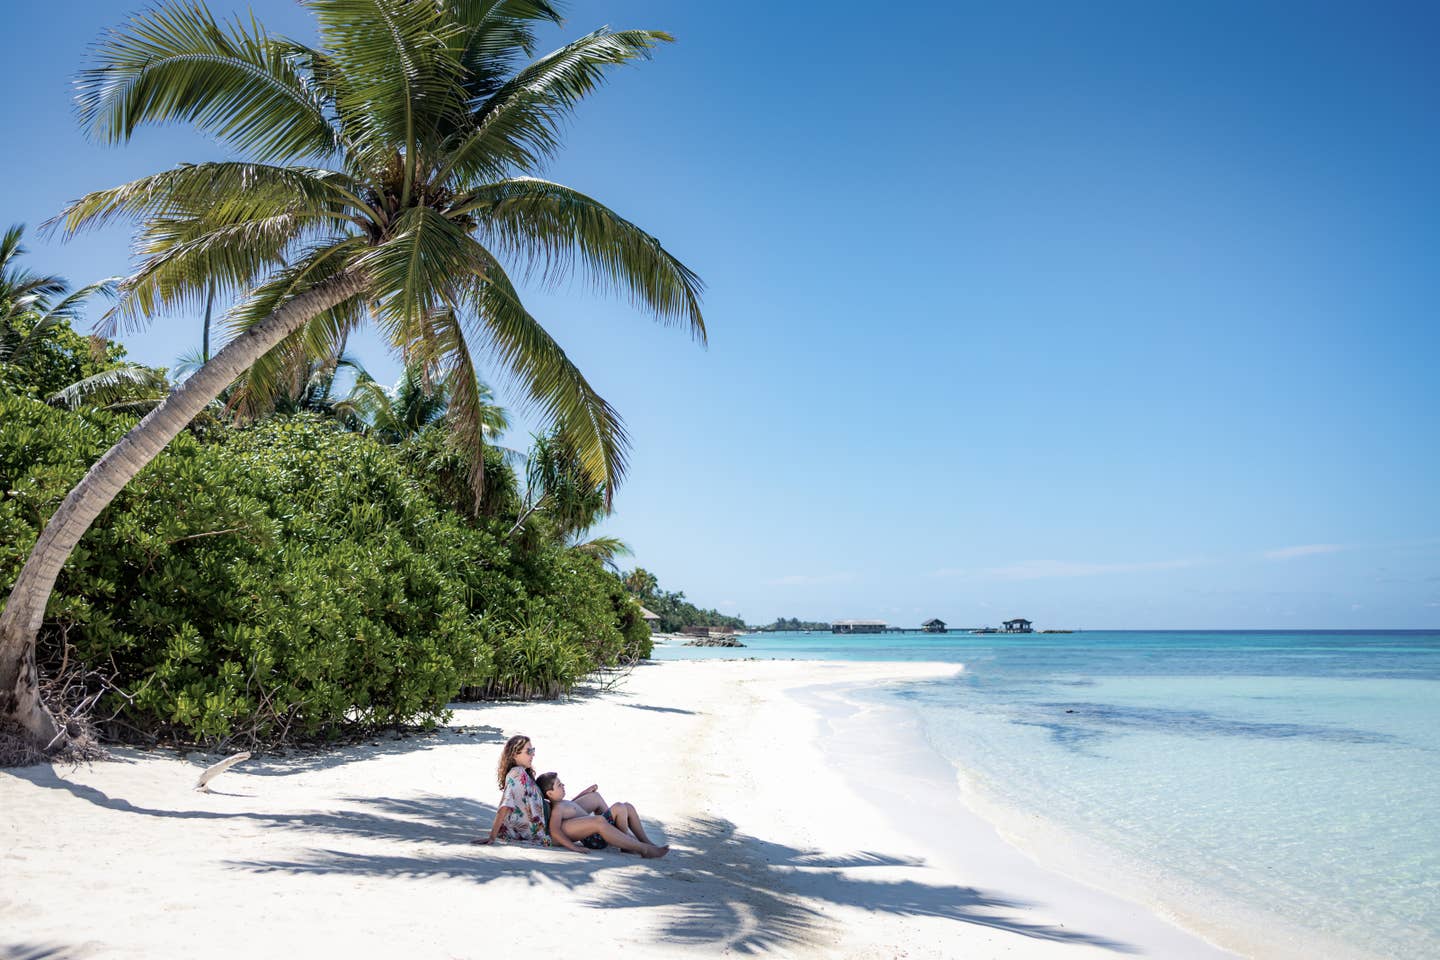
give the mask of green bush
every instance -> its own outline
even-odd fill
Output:
[[[474,678],[475,682],[460,691],[464,699],[536,699],[557,697],[571,690],[576,682],[594,667],[587,662],[583,650],[553,622],[531,614],[499,627],[494,635],[493,656],[489,670]]]
[[[41,658],[50,670],[65,656],[106,670],[127,695],[108,693],[103,706],[117,712],[114,734],[128,731],[194,741],[264,744],[392,724],[441,722],[447,704],[463,686],[487,696],[553,696],[568,690],[585,673],[642,647],[617,604],[618,580],[589,558],[556,547],[521,556],[500,540],[514,517],[472,519],[453,507],[457,491],[432,469],[440,449],[389,447],[308,414],[199,438],[183,433],[120,494],[86,535],[59,579],[42,631]],[[22,396],[0,390],[0,589],[7,593],[40,527],[91,463],[134,421],[126,418],[61,412]]]
[[[641,614],[639,605],[622,588],[615,599],[616,609],[624,638],[623,657],[632,662],[651,658],[653,646],[650,627]]]
[[[43,400],[75,382],[119,365],[125,356],[125,349],[112,341],[94,340],[76,332],[66,319],[54,319],[50,327],[31,343],[20,357],[0,361],[0,389],[7,389]],[[35,329],[40,317],[32,313],[16,313],[6,316],[0,313],[0,342],[26,336]]]

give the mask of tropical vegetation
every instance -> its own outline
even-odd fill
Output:
[[[557,696],[594,671],[649,656],[649,630],[617,576],[591,555],[548,537],[508,536],[517,525],[561,523],[542,508],[522,521],[521,479],[499,447],[486,448],[489,515],[473,517],[465,457],[438,424],[394,444],[349,428],[339,416],[304,410],[243,425],[230,421],[182,433],[112,502],[75,551],[57,583],[36,648],[43,686],[60,715],[88,714],[104,737],[258,747],[397,724],[438,722],[454,698]],[[41,403],[25,370],[0,362],[0,587],[13,580],[49,514],[93,460],[135,423],[135,414],[96,404]],[[54,335],[88,355],[89,344],[58,323]]]
[[[807,621],[796,618],[788,618],[780,617],[770,624],[757,628],[761,631],[770,632],[795,631],[828,631],[832,628],[829,622]]]
[[[640,566],[621,575],[621,580],[628,592],[644,606],[660,618],[657,627],[663,633],[679,632],[689,627],[716,627],[743,631],[747,628],[742,617],[722,614],[713,609],[701,609],[686,599],[684,591],[673,592],[662,590],[655,575]]]
[[[237,303],[225,318],[233,337],[122,437],[90,468],[57,506],[47,494],[32,548],[0,613],[0,716],[33,746],[52,747],[72,734],[44,708],[36,666],[36,647],[57,576],[106,506],[238,377],[229,405],[244,419],[266,415],[297,368],[337,355],[352,329],[369,317],[398,352],[452,383],[445,419],[467,467],[472,513],[480,513],[487,462],[476,362],[483,359],[514,380],[608,504],[625,473],[628,441],[622,421],[524,306],[509,273],[517,267],[539,282],[558,282],[583,269],[593,281],[704,341],[699,279],[650,235],[589,196],[538,176],[558,149],[565,120],[612,67],[648,57],[668,36],[657,31],[600,29],[535,58],[536,26],[561,20],[547,0],[309,0],[320,38],[317,47],[269,33],[251,18],[221,24],[200,2],[168,3],[139,14],[101,38],[77,84],[80,121],[101,142],[124,143],[145,125],[183,122],[219,140],[236,159],[182,165],[80,198],[58,218],[65,235],[121,218],[136,221],[140,267],[121,283],[104,332],[147,321],[160,312],[209,307],[217,296]],[[198,485],[204,474],[181,474]]]

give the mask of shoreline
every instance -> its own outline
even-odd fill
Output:
[[[457,705],[451,725],[432,734],[375,740],[329,753],[251,761],[216,778],[213,795],[191,790],[198,771],[215,758],[119,750],[115,761],[77,768],[33,767],[0,772],[0,806],[11,812],[0,850],[0,951],[53,950],[56,957],[250,956],[257,941],[355,956],[472,956],[504,941],[484,924],[505,915],[526,916],[558,945],[582,943],[596,956],[672,957],[772,951],[799,957],[1101,957],[1118,953],[1179,959],[1233,957],[1139,905],[1088,887],[1033,862],[973,811],[957,821],[955,790],[934,790],[933,754],[913,755],[921,742],[868,704],[824,704],[844,691],[953,675],[958,665],[824,661],[706,660],[647,664],[611,691],[574,701]],[[571,785],[598,782],[607,800],[635,802],[652,833],[675,847],[664,861],[642,861],[610,851],[588,855],[520,846],[476,847],[466,841],[488,830],[496,794],[494,766],[504,738],[519,731],[536,738],[538,769],[558,769]],[[919,811],[918,830],[896,823],[896,809]],[[925,818],[941,817],[944,829],[924,827]]]
[[[939,800],[934,806],[949,815],[969,815],[990,829],[1001,841],[1045,871],[1143,908],[1167,923],[1200,939],[1231,956],[1300,960],[1321,956],[1338,960],[1381,960],[1381,955],[1251,905],[1240,896],[1194,876],[1187,876],[1127,852],[1043,813],[1035,803],[1004,795],[981,775],[944,756],[927,735],[923,715],[900,699],[881,698],[859,688],[841,685],[821,705],[833,714],[853,712],[852,725],[861,730],[874,727],[885,714],[908,741],[912,769],[920,764],[944,768],[945,774],[917,774],[938,795],[948,788],[954,795],[952,805]],[[944,849],[953,864],[963,860],[959,849]]]
[[[1087,855],[1099,851],[1077,847],[1078,836],[1056,829],[1049,838],[1056,847],[1042,852],[1026,841],[1034,838],[1009,832],[994,815],[1002,811],[1018,818],[1020,811],[1000,805],[984,810],[958,789],[966,773],[938,752],[926,736],[921,716],[898,701],[883,700],[871,689],[842,684],[800,691],[824,716],[829,729],[825,739],[831,742],[870,742],[878,745],[866,754],[835,752],[842,772],[857,791],[865,789],[868,769],[881,759],[891,765],[891,776],[904,784],[903,790],[917,798],[924,821],[944,823],[947,829],[927,835],[918,825],[907,831],[916,841],[930,843],[933,859],[961,880],[1022,890],[1032,908],[1046,911],[1060,927],[1083,921],[1093,930],[1121,931],[1138,955],[1172,958],[1237,958],[1251,956],[1159,908],[1163,905],[1105,880],[1103,869],[1065,869],[1087,862]]]

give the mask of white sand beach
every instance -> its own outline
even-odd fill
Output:
[[[200,771],[217,757],[118,751],[115,763],[0,771],[0,956],[25,958],[325,956],[483,957],[536,950],[600,957],[664,957],[762,953],[802,957],[1159,957],[1175,960],[1232,956],[1135,904],[1050,872],[1011,846],[948,791],[936,791],[921,745],[842,696],[845,686],[948,675],[955,665],[703,660],[644,665],[610,692],[562,703],[465,705],[445,730],[314,754],[252,760],[216,778],[210,795],[191,790]],[[585,855],[513,845],[473,846],[468,841],[488,830],[498,794],[494,767],[504,738],[519,731],[537,743],[536,770],[558,770],[574,791],[594,781],[609,801],[629,800],[674,850],[654,862],[609,851]]]

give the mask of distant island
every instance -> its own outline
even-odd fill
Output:
[[[756,632],[792,632],[815,631],[829,632],[832,625],[828,622],[803,621],[795,618],[785,618],[781,617],[771,624],[749,628]]]
[[[747,626],[746,630],[753,633],[770,632],[831,632],[839,634],[864,634],[921,632],[935,634],[959,633],[978,634],[1027,634],[1031,633],[1064,634],[1075,632],[1070,629],[1056,629],[1034,630],[1032,621],[1022,618],[1005,620],[1002,627],[950,627],[942,620],[931,618],[917,627],[895,626],[879,620],[804,621],[797,618],[786,618],[782,617],[769,624]]]

